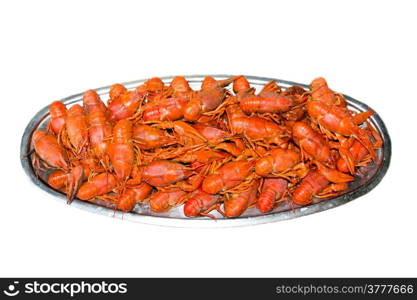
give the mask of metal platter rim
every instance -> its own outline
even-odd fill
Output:
[[[378,171],[367,183],[348,193],[332,199],[287,211],[272,213],[264,215],[222,219],[214,220],[203,218],[176,218],[153,216],[130,213],[124,213],[108,208],[75,199],[71,205],[81,209],[100,214],[140,223],[172,227],[215,228],[245,226],[269,223],[291,219],[323,211],[345,204],[362,196],[374,188],[382,179],[385,175],[389,167],[392,153],[391,144],[391,140],[387,129],[383,121],[376,112],[372,117],[372,121],[379,131],[384,140],[382,161]],[[22,136],[20,148],[20,156],[22,167],[31,182],[64,204],[65,196],[49,187],[34,174],[28,155],[31,136],[33,132],[42,121],[48,114],[49,105],[39,111],[29,122]],[[286,85],[299,85],[306,88],[308,85],[295,82],[273,78],[244,75],[252,83],[259,82],[264,83],[271,81]],[[188,80],[197,82],[202,80],[205,76],[211,76],[218,79],[224,79],[234,75],[228,75],[220,74],[218,75],[182,75]],[[349,96],[344,95],[349,105],[362,110],[367,110],[371,109],[369,106]],[[66,104],[70,104],[79,101],[82,97],[83,93],[79,93],[59,100]],[[128,88],[134,88],[148,79],[143,79],[121,83]],[[106,94],[111,86],[106,86],[95,89],[99,94]],[[175,76],[170,76],[160,77],[164,82],[168,82]]]

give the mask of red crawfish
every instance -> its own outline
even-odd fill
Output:
[[[154,77],[149,79],[142,84],[138,86],[135,90],[138,94],[143,95],[144,104],[145,102],[150,105],[156,102],[158,102],[161,97],[169,96],[172,94],[172,90],[168,87],[166,87],[164,83],[161,79],[157,77]]]
[[[89,181],[83,184],[78,191],[77,197],[82,200],[89,200],[94,198],[98,196],[104,195],[112,191],[116,187],[117,181],[114,175],[107,173],[101,173],[94,177]]]
[[[187,80],[182,76],[177,76],[172,79],[170,86],[173,90],[173,95],[174,99],[175,97],[189,100],[192,96],[194,92],[191,88]]]
[[[325,79],[321,77],[318,77],[311,82],[310,85],[311,92],[310,92],[312,100],[315,101],[319,101],[329,105],[336,105],[342,107],[346,107],[346,103],[344,97],[340,94],[338,94],[333,91],[329,88],[327,83]]]
[[[143,181],[153,186],[158,187],[165,187],[184,180],[194,174],[195,172],[189,168],[179,163],[169,161],[165,160],[155,160],[146,165],[139,168],[137,176]]]
[[[333,105],[329,105],[320,101],[307,101],[307,111],[309,115],[320,127],[326,134],[337,138],[337,135],[341,135],[345,137],[350,137],[359,141],[368,151],[373,160],[375,157],[375,151],[367,133],[366,133],[364,129],[360,128],[357,123],[363,121],[363,116],[368,116],[374,112],[365,112],[353,117],[346,109]]]
[[[203,191],[212,194],[216,194],[220,192],[224,192],[237,186],[248,178],[251,173],[253,172],[255,163],[254,161],[233,161],[225,164],[216,170],[215,170],[213,174],[207,176],[204,180],[202,186]]]
[[[239,75],[238,76],[234,76],[223,80],[217,80],[214,78],[210,76],[206,76],[203,80],[201,86],[201,90],[207,90],[205,91],[213,90],[219,88],[223,88],[227,86],[236,80],[237,80],[243,76]]]
[[[144,82],[144,83],[136,88],[136,90],[140,93],[157,93],[163,91],[165,86],[164,82],[159,78],[157,77],[153,77]]]
[[[201,184],[208,170],[208,165],[201,166],[198,171],[185,166],[179,163],[162,160],[157,161],[153,161],[147,165],[140,168],[139,171],[141,179],[153,186],[158,187],[168,187],[172,188],[177,187],[184,191],[189,192],[196,190]]]
[[[88,128],[83,109],[79,104],[75,104],[68,110],[67,115],[65,127],[66,138],[67,136],[69,141],[64,141],[64,144],[70,148],[71,148],[75,155],[80,155],[82,151],[86,149],[89,139],[88,134]],[[64,137],[63,140],[67,140]]]
[[[302,181],[298,184],[293,193],[293,202],[299,205],[306,205],[312,203],[312,197],[318,193],[328,185],[329,181],[322,175],[316,170],[310,170],[306,177],[302,179]]]
[[[65,126],[67,114],[67,109],[65,105],[61,102],[59,101],[55,101],[53,102],[52,102],[49,108],[50,117],[50,121],[48,125],[48,130],[52,130],[56,135],[59,135],[61,131]]]
[[[66,187],[68,180],[68,174],[66,171],[62,170],[57,170],[53,172],[48,176],[48,184],[53,188],[57,190],[59,190],[63,192],[66,192]]]
[[[261,158],[257,161],[255,166],[255,170],[257,174],[264,177],[273,176],[280,176],[285,178],[293,176],[301,176],[303,167],[298,164],[301,163],[301,158],[299,152],[291,149],[283,149],[277,148],[269,151]],[[299,168],[295,168],[296,165]]]
[[[213,150],[209,148],[201,148],[197,149],[192,149],[183,154],[178,157],[173,158],[173,160],[184,163],[191,163],[196,162],[205,165],[212,163],[214,161],[220,161],[225,159],[229,157],[229,155],[223,151],[219,151]]]
[[[187,103],[184,109],[184,119],[188,121],[196,121],[200,118],[203,113],[207,113],[216,114],[219,109],[221,104],[224,106],[225,105],[224,101],[228,94],[228,92],[223,88],[233,82],[238,76],[222,80],[216,80],[212,77],[206,77],[202,83],[201,90],[196,92],[193,96],[191,100]]]
[[[109,115],[109,120],[112,122],[116,122],[116,121],[132,117],[134,116],[142,102],[145,95],[141,93],[135,90],[136,91],[126,91],[118,97],[111,101],[108,107]]]
[[[78,165],[73,167],[69,171],[61,170],[57,170],[51,173],[48,177],[48,184],[53,188],[62,192],[66,194],[67,198],[67,202],[69,205],[72,201],[75,195],[82,183],[87,177],[84,170],[82,166]]]
[[[255,141],[265,141],[265,142],[279,145],[281,147],[285,147],[288,145],[287,141],[289,134],[285,126],[281,126],[274,122],[257,116],[252,116],[248,117],[243,113],[238,105],[231,105],[226,108],[228,122],[229,126],[232,133],[237,134],[242,134]]]
[[[226,96],[226,91],[220,88],[216,88],[211,90],[202,90],[196,93],[194,97],[185,105],[184,110],[184,119],[188,121],[194,121],[198,120],[201,115],[206,112],[211,112],[215,110],[222,103]]]
[[[72,166],[70,163],[66,152],[58,142],[56,137],[46,133],[45,131],[37,130],[32,134],[32,144],[34,149],[35,155],[33,156],[32,163],[37,169],[41,170],[40,161],[41,160],[48,166],[46,167],[61,169],[67,176],[66,187],[68,203],[70,203],[82,182],[84,175],[83,169],[80,165]]]
[[[275,92],[265,92],[260,96],[249,96],[240,101],[240,106],[244,112],[248,114],[253,113],[280,113],[289,111],[295,104],[294,100],[289,97],[283,96]]]
[[[154,121],[173,121],[181,119],[184,115],[184,111],[185,107],[188,102],[188,100],[181,98],[177,98],[173,97],[171,98],[165,98],[160,100],[157,104],[150,107],[146,109],[144,109],[142,117],[145,122]]]
[[[243,111],[248,114],[257,112],[260,113],[280,113],[288,111],[294,104],[294,99],[281,95],[281,88],[275,81],[267,82],[258,95],[251,94],[250,85],[242,86],[237,89],[237,93],[242,93],[247,94],[243,97],[239,97],[239,104]]]
[[[348,149],[351,154],[352,161],[351,159],[350,163],[347,159],[340,157],[342,158],[339,158],[336,165],[338,170],[345,173],[351,172],[350,165],[356,166],[360,161],[361,163],[363,159],[368,156],[368,150],[359,142],[355,140],[349,149]],[[368,163],[370,159],[367,159],[365,163]]]
[[[83,181],[87,180],[92,175],[98,173],[106,171],[99,165],[97,160],[91,157],[74,161],[70,171],[70,172],[64,169],[59,169],[49,174],[48,179],[48,184],[55,189],[66,193],[73,188],[72,187],[74,180],[73,178],[79,178]]]
[[[205,137],[196,129],[191,125],[186,122],[177,120],[179,121],[173,121],[157,122],[154,126],[159,128],[166,129],[172,129],[174,134],[176,138],[180,144],[200,144],[207,141]]]
[[[155,212],[165,212],[169,210],[173,207],[180,205],[185,201],[185,195],[187,195],[187,193],[179,189],[173,189],[171,190],[163,191],[159,191],[152,194],[149,201],[150,205],[150,209]]]
[[[233,156],[237,157],[241,155],[245,151],[246,147],[244,143],[241,139],[235,138],[231,138],[229,139],[216,145],[215,148],[217,150],[222,150],[227,153],[231,154]]]
[[[288,88],[280,94],[283,96],[286,96],[291,98],[294,99],[294,106],[288,111],[281,114],[281,115],[285,120],[290,121],[298,121],[302,120],[305,116],[306,112],[305,103],[306,102],[308,98],[307,96],[307,92],[300,86],[295,85]]]
[[[56,137],[47,133],[42,130],[35,130],[32,136],[32,143],[35,152],[38,156],[33,156],[33,164],[40,168],[38,157],[43,161],[49,166],[53,168],[68,169],[69,166],[68,159],[66,152],[58,142]]]
[[[265,178],[257,203],[257,207],[262,213],[266,213],[271,211],[278,202],[282,200],[287,191],[288,182],[284,179],[280,178]]]
[[[147,150],[159,148],[167,145],[174,144],[175,142],[174,138],[168,135],[165,131],[155,127],[148,125],[138,124],[133,127],[133,138],[136,144],[140,149]]]
[[[83,108],[85,113],[87,114],[91,111],[95,111],[99,110],[105,112],[107,111],[107,108],[96,91],[92,90],[87,90],[83,95]]]
[[[117,99],[118,99],[128,90],[121,84],[113,84],[110,89],[109,94],[109,98],[107,104],[109,107],[111,103]]]
[[[98,95],[95,91],[90,90],[85,93],[83,99],[85,112],[88,125],[89,125],[88,130],[90,144],[93,150],[95,155],[102,163],[105,167],[108,165],[108,161],[107,154],[109,141],[112,134],[112,126],[108,120],[107,112],[107,108],[101,100]]]
[[[230,137],[230,135],[227,131],[220,129],[216,127],[203,124],[194,124],[193,127],[208,141],[214,144],[215,144],[224,140],[229,137]]]
[[[321,197],[328,197],[337,195],[341,191],[345,190],[347,187],[347,182],[341,182],[330,184],[330,182],[323,173],[318,170],[312,170],[308,174],[296,187],[293,193],[293,202],[299,205],[307,205],[312,203],[312,196]]]
[[[226,199],[224,202],[224,212],[225,216],[230,217],[236,217],[240,216],[244,212],[245,212],[247,208],[255,204],[257,200],[257,192],[259,184],[259,180],[257,180],[246,190],[241,192],[230,194],[226,194]]]
[[[282,89],[275,81],[271,81],[267,83],[263,86],[263,87],[261,91],[260,91],[258,95],[262,97],[265,93],[266,94],[273,92],[271,93],[281,94],[282,90]]]
[[[238,76],[233,82],[233,90],[235,94],[243,94],[250,93],[249,91],[253,90],[252,89],[250,85],[250,84],[245,76]]]
[[[210,214],[211,211],[216,210],[222,214],[223,214],[220,208],[222,196],[217,194],[211,194],[207,193],[200,189],[198,189],[191,194],[188,199],[185,203],[183,211],[185,216],[190,217],[206,216],[212,218],[216,218]]]
[[[320,133],[316,132],[311,126],[306,123],[302,122],[296,122],[293,126],[292,130],[294,139],[298,144],[303,155],[313,159],[324,163],[328,165],[334,165],[334,159],[332,155],[330,146]]]
[[[344,147],[350,155],[346,155],[341,157],[337,162],[337,167],[340,171],[353,174],[355,169],[352,170],[352,166],[363,166],[367,164],[372,160],[367,149],[357,140],[353,140],[349,139]],[[383,141],[379,133],[374,129],[372,125],[368,124],[368,127],[365,129],[369,136],[369,139],[375,140],[372,142],[374,150],[383,146]]]
[[[126,212],[132,211],[137,203],[144,203],[148,198],[152,191],[152,187],[146,183],[142,183],[137,185],[127,187],[123,193],[120,196],[116,198],[115,203],[116,207],[120,210]]]
[[[311,169],[305,178],[302,179],[295,189],[293,195],[293,199],[295,203],[300,205],[304,205],[308,204],[312,202],[312,197],[317,196],[326,197],[336,195],[334,191],[347,189],[347,183],[354,180],[354,177],[338,171],[335,169],[329,168],[316,161],[313,163],[317,166],[316,170]],[[322,192],[325,187],[328,187]],[[329,183],[335,183],[330,185]]]
[[[132,122],[126,119],[124,119],[117,122],[113,129],[113,137],[111,142],[108,147],[108,153],[114,170],[117,178],[120,183],[124,181],[129,177],[133,167],[134,159],[135,155],[133,143],[132,138]]]

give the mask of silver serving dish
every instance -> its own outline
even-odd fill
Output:
[[[349,184],[349,189],[340,196],[330,199],[315,199],[314,203],[307,206],[292,209],[285,203],[268,214],[262,214],[255,208],[247,210],[244,214],[237,218],[224,219],[220,214],[214,213],[219,218],[215,221],[206,217],[202,218],[186,218],[182,211],[182,206],[173,209],[165,213],[155,213],[150,210],[148,205],[137,205],[134,211],[129,213],[123,213],[101,203],[95,204],[74,199],[72,206],[96,213],[142,223],[179,227],[225,227],[251,225],[286,220],[326,210],[349,202],[369,192],[381,181],[388,169],[391,157],[391,141],[384,123],[378,114],[374,114],[371,118],[371,122],[380,133],[384,141],[384,146],[377,151],[377,158],[375,162],[359,170],[363,177],[356,176],[356,180]],[[35,129],[45,127],[49,119],[48,105],[42,109],[31,119],[24,132],[21,143],[21,162],[24,170],[32,182],[40,188],[65,203],[65,195],[52,189],[45,183],[47,174],[36,177],[27,153],[30,151],[30,143],[32,134]],[[274,80],[284,88],[296,84],[304,87],[308,85],[278,79],[248,76],[249,83],[259,91],[265,83]],[[350,109],[361,112],[371,109],[369,106],[350,97],[345,95]],[[202,81],[206,75],[185,76],[193,89],[199,89]],[[82,102],[82,93],[61,99],[64,104],[70,106],[75,103]],[[107,100],[110,86],[95,89],[101,95],[103,100]],[[123,83],[129,89],[133,89],[146,80],[139,80]],[[224,79],[232,75],[211,75],[217,79]],[[160,78],[167,84],[172,80],[173,76]]]

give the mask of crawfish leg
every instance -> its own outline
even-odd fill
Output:
[[[221,210],[220,205],[220,203],[216,203],[207,209],[203,212],[200,213],[200,216],[205,216],[209,217],[214,220],[218,219],[210,213],[211,211],[216,210],[224,217],[226,217],[225,213]]]
[[[357,114],[353,116],[353,120],[355,124],[359,125],[363,123],[371,116],[375,113],[374,111],[370,110],[368,111],[362,112]]]
[[[45,172],[46,170],[49,166],[45,165],[40,158],[35,152],[33,152],[31,162],[32,160],[32,166],[34,166],[35,172],[38,177],[39,175],[38,171],[40,171]],[[32,151],[34,151],[33,149]]]
[[[343,190],[347,189],[348,185],[345,183],[337,183],[333,184],[330,184],[319,193],[315,196],[318,198],[324,198],[336,196],[340,194]]]
[[[355,160],[350,150],[350,148],[355,140],[355,139],[351,137],[347,140],[342,138],[339,135],[338,137],[340,141],[340,147],[339,145],[338,149],[340,156],[346,161],[348,168],[349,172],[353,175],[355,172]]]
[[[202,183],[209,170],[210,166],[206,165],[200,172],[200,173],[193,176],[187,180],[183,181],[178,184],[178,187],[184,191],[189,192],[191,192],[197,189]]]
[[[68,176],[67,197],[67,204],[70,204],[73,200],[75,196],[83,181],[84,174],[84,170],[82,166],[77,166],[71,170]]]

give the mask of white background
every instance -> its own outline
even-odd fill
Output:
[[[0,81],[1,123],[0,276],[417,276],[416,235],[417,222],[416,131],[416,84],[417,80],[416,7],[412,1],[213,1],[152,1],[73,1],[65,3],[56,1],[3,1],[0,5]],[[385,178],[372,192],[344,206],[317,214],[280,223],[228,229],[180,229],[143,225],[88,213],[57,201],[30,183],[20,166],[19,155],[20,138],[27,123],[39,109],[53,101],[85,90],[119,82],[164,75],[211,73],[245,74],[274,77],[307,83],[317,76],[325,76],[333,89],[346,93],[369,104],[383,117],[391,135],[393,144],[392,164]]]

